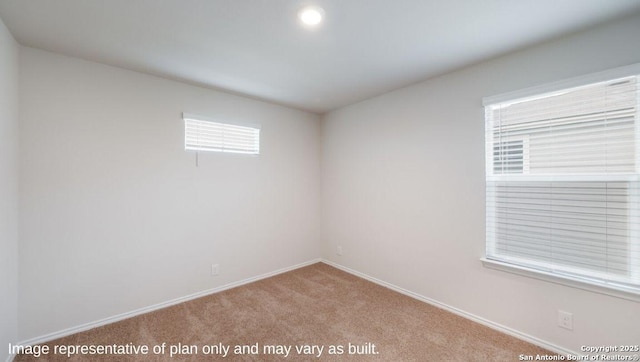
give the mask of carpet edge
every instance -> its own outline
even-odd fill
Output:
[[[317,258],[311,260],[280,269],[226,284],[221,286],[205,290],[151,305],[105,318],[83,324],[22,341],[14,345],[26,346],[44,343],[74,334],[87,331],[91,329],[117,322],[185,302],[213,294],[254,282],[308,266],[321,262],[322,258]],[[9,354],[6,362],[13,362],[14,355]]]
[[[480,324],[518,339],[522,340],[564,356],[571,355],[576,356],[578,353],[538,338],[489,320],[430,298],[376,278],[326,259],[321,259],[320,262],[336,268],[348,273],[392,290],[417,300],[428,304],[452,313],[464,318]]]

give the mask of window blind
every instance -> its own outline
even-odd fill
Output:
[[[260,129],[258,125],[241,125],[219,122],[206,119],[203,117],[184,114],[183,117],[185,124],[185,150],[226,152],[250,154],[259,154],[260,150],[260,141],[259,143]]]
[[[640,293],[640,240],[639,235],[640,199],[638,150],[640,137],[638,76],[630,76],[573,88],[485,105],[486,155],[486,258],[592,283]]]

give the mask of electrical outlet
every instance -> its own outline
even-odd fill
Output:
[[[342,248],[341,246],[337,246],[337,255],[341,256],[342,254]]]
[[[212,264],[211,272],[212,276],[218,276],[219,274],[219,264]]]
[[[558,311],[558,326],[562,328],[564,328],[568,330],[573,330],[573,326],[572,313],[567,312],[559,310]]]

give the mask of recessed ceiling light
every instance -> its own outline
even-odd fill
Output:
[[[298,17],[304,25],[313,27],[318,25],[322,22],[324,15],[324,9],[314,6],[309,6],[302,9],[298,12]]]

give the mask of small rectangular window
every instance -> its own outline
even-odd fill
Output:
[[[188,114],[183,114],[183,118],[185,123],[185,149],[187,150],[220,152],[233,153],[252,154],[256,155],[260,153],[260,125],[246,124],[228,123],[211,120],[205,117]]]

